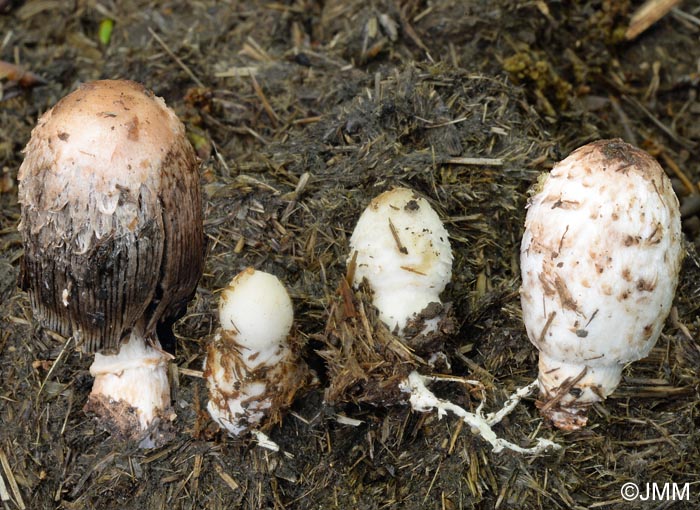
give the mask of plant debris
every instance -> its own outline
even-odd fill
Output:
[[[45,79],[28,91],[3,77],[0,110],[0,352],[0,507],[11,509],[222,508],[333,508],[382,509],[520,508],[529,509],[626,507],[619,491],[624,483],[690,483],[699,466],[698,407],[700,400],[700,216],[694,204],[700,191],[700,110],[697,47],[700,14],[691,2],[680,3],[631,42],[624,35],[641,1],[521,2],[394,1],[182,2],[127,0],[120,2],[0,2],[0,58]],[[206,270],[186,315],[175,326],[179,346],[171,373],[174,439],[157,449],[143,451],[104,432],[82,411],[90,392],[89,359],[33,321],[27,296],[15,287],[23,247],[16,229],[19,218],[15,181],[23,150],[38,117],[81,82],[101,78],[126,78],[141,82],[175,109],[200,157],[207,247]],[[438,379],[429,390],[469,412],[501,408],[511,394],[536,379],[538,355],[526,337],[520,311],[519,247],[530,185],[575,148],[597,139],[619,137],[655,156],[671,178],[682,207],[687,252],[672,315],[650,355],[624,370],[622,384],[605,403],[592,406],[586,431],[565,432],[546,429],[533,399],[528,396],[497,425],[499,436],[524,448],[534,444],[529,436],[549,438],[564,448],[536,458],[493,452],[489,444],[469,433],[461,418],[412,411],[397,385],[414,370],[480,382],[473,386]],[[277,275],[290,289],[303,358],[318,376],[319,385],[297,398],[280,424],[264,431],[280,452],[258,447],[254,437],[229,438],[208,418],[205,380],[200,378],[206,341],[215,331],[218,294],[234,274],[249,266]],[[343,289],[351,230],[371,198],[394,186],[410,186],[429,201],[446,226],[454,253],[453,276],[441,299],[450,305],[455,327],[443,344],[444,357],[432,361],[394,344],[365,293]],[[100,23],[113,20],[108,44],[100,44]],[[524,65],[522,77],[505,66],[515,54]]]

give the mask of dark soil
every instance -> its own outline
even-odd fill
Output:
[[[690,484],[690,499],[673,508],[700,508],[700,260],[696,251],[700,246],[700,5],[686,1],[632,42],[623,35],[639,1],[389,1],[196,2],[0,0],[0,60],[23,66],[46,81],[34,84],[1,74],[0,133],[0,502],[3,509],[260,509],[651,508],[650,502],[624,502],[619,491],[625,482]],[[326,357],[329,318],[346,265],[349,236],[360,213],[374,196],[396,185],[409,186],[428,198],[445,222],[455,255],[453,280],[442,297],[451,304],[458,324],[444,346],[453,375],[482,381],[488,410],[496,410],[515,388],[530,383],[537,375],[537,352],[528,340],[520,317],[518,256],[528,190],[540,174],[586,141],[617,136],[650,152],[668,172],[683,207],[687,252],[672,316],[651,356],[628,367],[616,394],[592,410],[587,429],[569,433],[550,429],[539,416],[532,397],[495,429],[501,436],[527,447],[534,436],[552,439],[565,448],[533,459],[506,452],[495,454],[454,417],[415,413],[394,398],[367,402],[352,393],[329,404],[323,398],[333,373]],[[176,437],[161,449],[145,450],[111,437],[83,409],[91,388],[90,357],[67,347],[33,320],[27,295],[16,288],[21,246],[16,174],[35,119],[82,82],[100,78],[127,78],[144,83],[178,112],[200,157],[208,249],[205,274],[186,316],[175,326],[179,342],[173,374]],[[216,326],[217,291],[247,265],[276,274],[290,289],[305,361],[317,372],[319,384],[299,396],[282,423],[267,431],[283,452],[263,450],[249,435],[235,440],[220,433],[206,415],[206,386],[200,376],[207,338]],[[436,383],[435,392],[473,410],[483,396],[455,382]],[[109,42],[101,44],[98,34],[104,19],[115,21]],[[338,415],[360,420],[356,427],[338,422]],[[487,164],[473,164],[464,158],[487,158]]]

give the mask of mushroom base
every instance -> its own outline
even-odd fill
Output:
[[[540,391],[540,399],[538,406],[542,415],[548,419],[558,428],[565,430],[576,430],[585,426],[587,422],[587,411],[592,404],[603,400],[613,392],[620,382],[623,366],[617,363],[606,365],[595,365],[568,363],[550,357],[540,351],[538,380]]]
[[[437,329],[438,322],[437,318],[442,309],[438,293],[426,292],[422,289],[409,289],[414,292],[408,292],[404,287],[396,289],[392,287],[386,288],[370,283],[370,287],[373,292],[373,305],[379,310],[379,318],[392,331],[403,337],[407,332],[411,335],[424,334],[429,334]],[[410,332],[405,331],[409,321],[414,321]],[[421,326],[418,330],[415,322],[421,319]]]
[[[142,439],[141,446],[147,448],[162,444],[167,439],[166,426],[175,416],[170,404],[170,390],[167,371],[168,355],[159,350],[160,346],[156,340],[155,347],[148,346],[141,336],[132,333],[128,341],[122,345],[117,355],[106,355],[96,354],[94,363],[90,366],[90,373],[96,378],[85,409],[96,414],[107,429],[114,435],[129,439]]]
[[[309,375],[307,366],[293,354],[289,348],[280,345],[275,351],[274,362],[259,364],[249,367],[258,360],[252,361],[243,355],[247,350],[242,348],[224,330],[209,346],[204,365],[204,374],[209,392],[209,400],[207,408],[212,418],[232,436],[237,436],[253,428],[264,427],[279,421],[281,411],[290,406],[296,393],[306,382]],[[268,353],[262,353],[262,357],[266,357]]]

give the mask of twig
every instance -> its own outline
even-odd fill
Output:
[[[215,463],[214,466],[215,470],[221,479],[228,485],[231,490],[235,491],[239,489],[239,484],[227,473],[223,469],[220,465]]]
[[[270,450],[278,453],[280,449],[279,445],[262,432],[258,430],[252,430],[251,432],[256,439],[259,446]]]
[[[8,492],[3,478],[0,475],[0,501],[9,501],[11,498],[9,492]]]
[[[168,54],[186,73],[199,87],[205,88],[205,85],[197,77],[185,63],[176,55],[156,33],[151,27],[148,27],[148,31],[153,37],[162,47]]]
[[[449,158],[443,161],[446,163],[450,164],[467,165],[472,165],[495,166],[501,166],[505,163],[502,158],[480,158],[460,157],[455,158]]]
[[[664,151],[660,154],[664,161],[671,169],[681,182],[690,194],[696,193],[697,191],[696,187],[690,179],[667,153]]]
[[[543,414],[550,409],[559,403],[565,395],[569,394],[569,392],[580,380],[584,378],[587,373],[588,367],[584,367],[582,371],[574,378],[567,378],[560,386],[556,395],[542,406],[540,410],[541,414]]]
[[[6,79],[17,82],[21,86],[25,88],[29,88],[34,86],[47,84],[48,82],[39,76],[29,71],[27,71],[21,67],[4,61],[0,61],[0,79]]]
[[[633,145],[638,146],[637,138],[634,132],[631,127],[631,124],[629,118],[624,110],[621,106],[618,99],[613,96],[609,96],[609,100],[612,107],[615,113],[618,117],[621,123],[625,134],[625,138],[627,142]]]
[[[253,87],[256,94],[262,103],[264,108],[273,124],[274,127],[276,127],[279,121],[279,117],[272,108],[267,99],[262,89],[258,83],[253,73],[250,76]]]
[[[673,129],[667,126],[660,120],[642,104],[637,99],[630,96],[623,96],[623,99],[638,109],[649,118],[652,122],[677,143],[690,150],[694,149],[695,144],[691,141],[678,135]]]
[[[700,20],[699,18],[677,8],[673,8],[672,12],[676,17],[700,27]]]
[[[178,373],[187,376],[198,378],[203,378],[203,373],[202,371],[185,368],[178,367]]]
[[[37,393],[37,402],[38,404],[38,399],[42,392],[47,382],[51,376],[57,366],[61,360],[64,354],[68,349],[69,346],[72,342],[74,336],[70,336],[64,344],[59,354],[55,360],[52,364],[46,376],[42,382],[39,389]]]
[[[647,0],[633,15],[631,19],[630,24],[625,34],[626,40],[633,40],[655,23],[663,17],[681,1],[679,0]]]
[[[393,224],[390,218],[388,220],[389,228],[397,246],[398,251],[403,254],[408,254],[408,250],[402,243],[399,236],[396,228]]]
[[[417,119],[428,124],[424,129],[433,129],[455,124],[463,122],[469,119],[467,117],[462,117],[455,119],[441,122],[437,123],[428,119],[424,119],[420,117],[416,116]]]
[[[22,510],[26,508],[24,503],[15,478],[12,471],[8,460],[3,449],[0,448],[0,463],[2,467],[11,489],[16,501],[17,506]]]
[[[253,75],[258,72],[258,68],[255,66],[242,66],[237,67],[232,67],[225,71],[218,72],[213,75],[218,78],[239,77],[245,77]]]

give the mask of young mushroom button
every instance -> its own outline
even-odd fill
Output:
[[[442,308],[439,296],[451,279],[453,258],[447,231],[437,214],[426,200],[408,188],[395,188],[374,198],[359,218],[350,240],[351,254],[348,263],[355,259],[354,284],[357,288],[366,279],[373,293],[373,303],[378,310],[380,319],[393,331],[404,337],[407,332],[407,325],[416,319],[422,322],[418,334],[426,334],[436,330],[440,319],[439,312]],[[434,308],[439,313],[431,313]]]
[[[295,393],[305,383],[308,370],[305,364],[290,347],[289,338],[293,323],[293,310],[291,300],[285,288],[274,275],[248,268],[236,276],[222,292],[219,304],[219,317],[221,326],[208,346],[204,367],[204,374],[209,391],[208,411],[214,420],[231,435],[236,436],[255,428],[272,424],[280,419],[281,412],[292,403]]]
[[[21,272],[21,285],[29,294],[34,314],[44,327],[75,339],[77,345],[86,353],[97,353],[90,371],[96,378],[88,404],[114,432],[133,438],[141,437],[157,418],[172,417],[166,367],[170,356],[161,349],[159,341],[171,337],[170,325],[182,315],[203,271],[203,232],[197,160],[180,121],[164,102],[136,82],[106,80],[87,83],[61,100],[41,117],[25,150],[25,159],[19,171],[19,200],[22,208],[20,229],[25,249]],[[147,446],[153,443],[151,436],[143,444]]]

